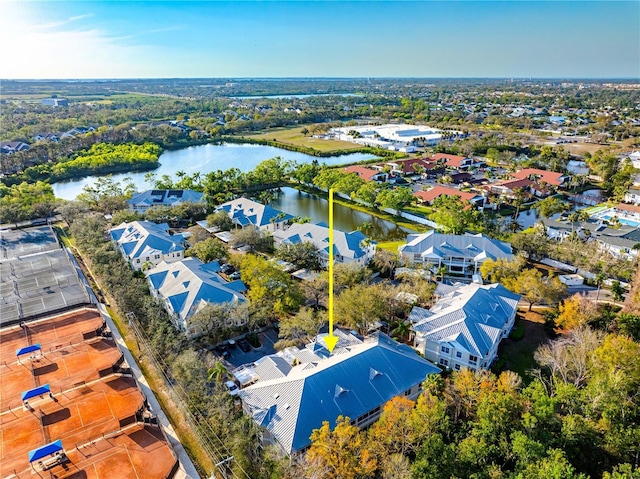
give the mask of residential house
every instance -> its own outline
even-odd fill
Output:
[[[635,248],[640,242],[640,228],[635,226],[622,223],[619,227],[615,228],[609,227],[601,221],[579,221],[572,223],[568,221],[557,221],[543,218],[539,221],[544,226],[547,236],[558,241],[563,241],[573,234],[586,241],[596,241],[602,251],[607,252],[614,257],[636,257],[640,252]]]
[[[462,235],[444,234],[432,230],[426,233],[408,235],[406,244],[400,246],[399,250],[403,258],[410,264],[418,264],[431,265],[431,269],[435,271],[444,265],[449,273],[469,277],[477,273],[481,264],[488,259],[496,260],[501,258],[509,260],[513,258],[511,244],[490,238],[481,234],[466,234]]]
[[[85,135],[96,130],[93,126],[88,126],[90,127],[76,127],[63,133],[60,137],[61,139],[73,137],[81,135]]]
[[[497,356],[498,346],[501,340],[509,334],[514,324],[520,295],[511,292],[499,284],[481,285],[474,283],[457,287],[440,297],[430,310],[414,307],[408,318],[414,335],[414,346],[425,358],[446,368],[456,370],[464,368],[474,369],[488,369]]]
[[[640,151],[636,151],[631,153],[628,157],[632,164],[634,168],[639,169],[640,171]]]
[[[112,240],[116,242],[120,252],[131,265],[134,270],[139,271],[145,267],[157,265],[162,262],[173,262],[182,260],[184,256],[184,236],[169,234],[169,227],[166,223],[158,224],[146,221],[135,221],[130,223],[125,222],[116,227],[112,228],[109,232]]]
[[[627,192],[625,194],[624,201],[625,203],[629,203],[638,206],[640,206],[640,187],[639,187],[634,186],[629,188]]]
[[[239,303],[245,302],[246,298],[243,294],[247,289],[243,282],[239,280],[228,282],[219,275],[220,266],[217,262],[205,263],[194,257],[190,257],[180,261],[168,263],[163,261],[153,268],[146,271],[146,275],[150,290],[153,296],[160,299],[178,327],[188,332],[188,319],[208,304]],[[227,326],[242,326],[242,324],[228,324]]]
[[[525,178],[523,179],[518,179],[504,180],[489,184],[484,186],[485,190],[492,194],[497,195],[503,198],[513,199],[516,195],[516,191],[519,189],[525,192],[528,197],[531,193],[531,189],[535,183],[529,179]]]
[[[459,170],[464,170],[472,168],[480,164],[476,162],[475,158],[468,158],[461,156],[443,153],[437,153],[432,155],[430,159],[437,162],[443,162],[447,168]]]
[[[237,227],[243,228],[251,225],[255,228],[260,230],[273,232],[284,229],[293,216],[246,198],[239,198],[222,204],[216,207],[216,212],[223,211],[227,213]]]
[[[292,455],[305,450],[311,445],[310,437],[313,430],[320,428],[325,420],[333,426],[338,416],[349,417],[352,424],[364,428],[377,420],[385,403],[397,396],[416,399],[421,391],[421,384],[429,375],[438,373],[438,368],[419,356],[408,346],[398,343],[380,332],[363,340],[337,330],[339,341],[332,354],[326,349],[322,335],[319,340],[302,349],[290,348],[262,360],[255,368],[257,382],[239,391],[244,411],[263,429],[263,443],[276,445],[283,454]]]
[[[566,184],[570,178],[569,176],[562,173],[538,169],[532,168],[526,168],[511,174],[515,179],[529,179],[539,183],[544,182],[549,185],[556,186],[560,186]]]
[[[586,163],[587,162],[575,160],[570,160],[567,164],[566,168],[568,172],[574,175],[588,175],[590,171]]]
[[[428,190],[415,192],[414,195],[420,202],[432,205],[435,199],[441,196],[459,197],[461,201],[469,203],[476,206],[482,206],[486,200],[483,196],[476,193],[463,191],[448,187],[437,185]]]
[[[389,174],[372,168],[363,167],[363,166],[354,165],[344,168],[344,171],[348,173],[354,173],[358,176],[365,181],[369,181],[384,182],[389,178]]]
[[[36,141],[46,141],[59,142],[61,134],[59,133],[45,132],[42,132],[35,134],[33,138],[35,142]]]
[[[29,150],[29,144],[21,141],[0,141],[0,153],[6,154],[10,154],[22,151]]]
[[[446,170],[436,162],[425,158],[412,158],[414,159],[401,160],[397,160],[385,163],[385,166],[391,167],[391,173],[402,176],[407,176],[420,175],[427,178],[435,178],[444,174]],[[372,167],[382,170],[383,166],[376,165]]]
[[[155,206],[174,206],[183,203],[194,203],[205,205],[204,194],[196,191],[185,189],[187,190],[150,190],[132,195],[131,199],[127,200],[130,210],[140,213],[144,213],[149,208]]]
[[[358,230],[348,233],[334,229],[333,236],[334,243],[333,252],[335,263],[355,263],[365,266],[374,258],[376,249],[376,242],[371,240]],[[318,249],[321,265],[327,268],[329,260],[329,228],[325,223],[313,224],[307,223],[303,224],[295,223],[285,230],[276,231],[273,236],[275,245],[288,244],[297,244],[305,242],[310,242]]]

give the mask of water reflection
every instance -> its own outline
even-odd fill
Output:
[[[405,239],[408,233],[413,233],[409,229],[397,226],[393,223],[373,216],[367,213],[356,211],[338,204],[334,204],[334,227],[340,230],[350,232],[364,225],[363,232],[368,236],[379,241],[388,241]],[[328,224],[328,200],[288,187],[282,189],[277,198],[269,204],[275,208],[295,216],[310,217],[313,223],[324,222]]]

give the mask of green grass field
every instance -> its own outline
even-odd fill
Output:
[[[401,245],[406,243],[406,241],[404,240],[400,240],[398,241],[378,242],[377,247],[377,248],[389,251],[396,253],[398,252],[398,247]]]
[[[353,143],[341,141],[312,138],[310,134],[303,135],[302,130],[306,126],[299,126],[292,128],[282,128],[270,130],[257,134],[243,136],[247,138],[262,140],[275,140],[282,143],[309,148],[323,152],[341,150],[348,151],[362,148],[362,146]]]

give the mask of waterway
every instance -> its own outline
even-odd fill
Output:
[[[175,179],[176,172],[183,171],[189,175],[198,172],[203,175],[211,171],[237,168],[244,172],[252,170],[262,161],[278,156],[286,160],[295,161],[299,163],[309,163],[314,160],[329,165],[336,165],[360,161],[376,157],[370,154],[356,153],[327,157],[316,157],[306,154],[263,145],[226,143],[219,145],[208,144],[189,147],[177,150],[165,151],[159,158],[160,166],[152,171],[159,178],[165,174]],[[92,185],[100,175],[95,175],[69,181],[52,184],[56,197],[70,200],[76,198],[82,191],[85,185]],[[113,180],[119,182],[129,177],[139,191],[149,189],[153,186],[145,182],[145,176],[149,171],[143,172],[130,172],[111,175]]]
[[[366,228],[362,232],[376,241],[390,241],[406,239],[407,234],[414,232],[390,222],[363,212],[353,210],[340,204],[334,203],[334,228],[348,232],[353,231],[365,224]],[[285,187],[274,201],[270,205],[291,215],[303,217],[310,217],[313,223],[324,222],[328,224],[328,201],[323,198],[291,188]]]

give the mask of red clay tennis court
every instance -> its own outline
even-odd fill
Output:
[[[164,478],[173,476],[177,461],[159,428],[145,423],[149,415],[145,407],[145,399],[122,361],[122,355],[107,333],[103,335],[103,321],[98,312],[89,308],[33,323],[0,330],[0,352],[2,359],[0,370],[0,477],[149,478]],[[30,462],[29,452],[59,440],[67,457],[58,464],[52,454]],[[34,349],[39,344],[39,349],[19,357],[15,353],[22,348]]]

